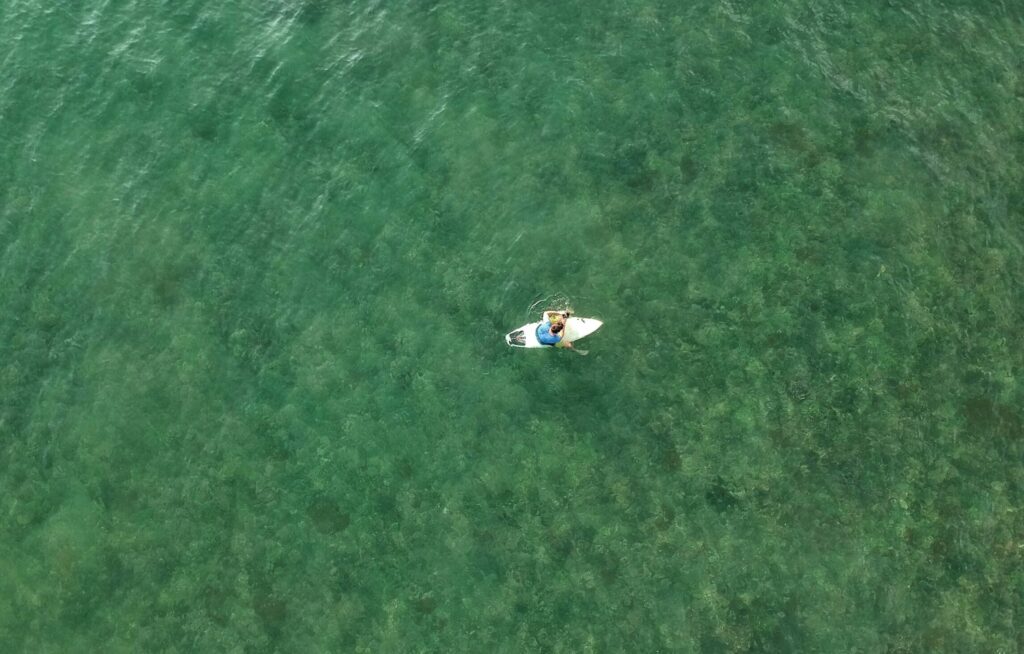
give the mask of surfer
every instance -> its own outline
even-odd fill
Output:
[[[556,311],[544,311],[544,317],[545,321],[537,327],[536,333],[537,339],[541,344],[548,345],[556,345],[560,344],[564,347],[568,348],[572,348],[572,342],[563,339],[562,333],[565,326],[565,321],[570,315],[569,311],[558,312]]]
[[[540,320],[531,322],[505,335],[505,344],[517,348],[539,348],[554,347],[571,349],[573,353],[585,356],[588,352],[575,346],[575,342],[598,330],[603,325],[602,321],[595,318],[582,318],[571,314],[568,308],[559,310],[546,310],[541,312]],[[535,311],[532,306],[529,313]]]

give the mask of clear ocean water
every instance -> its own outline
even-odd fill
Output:
[[[1024,291],[1024,4],[1009,1],[513,2],[431,2],[0,1],[0,649],[5,652],[1010,652],[1024,651]],[[510,350],[502,337],[546,307],[568,305],[607,324],[581,344],[590,353]]]

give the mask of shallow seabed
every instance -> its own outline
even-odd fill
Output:
[[[1024,10],[1019,2],[658,2],[176,2],[10,0],[0,6],[0,648],[6,652],[268,651],[453,652],[1012,652],[1024,649],[1024,385]],[[530,320],[529,305],[558,296],[607,325],[581,344],[591,355],[507,349],[502,334]]]

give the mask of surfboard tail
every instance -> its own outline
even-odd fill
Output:
[[[525,347],[525,331],[522,329],[518,329],[506,335],[506,341],[508,345],[512,346]]]

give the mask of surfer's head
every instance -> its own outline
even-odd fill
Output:
[[[562,331],[564,325],[560,322],[554,322],[551,327],[551,332],[556,334]]]

